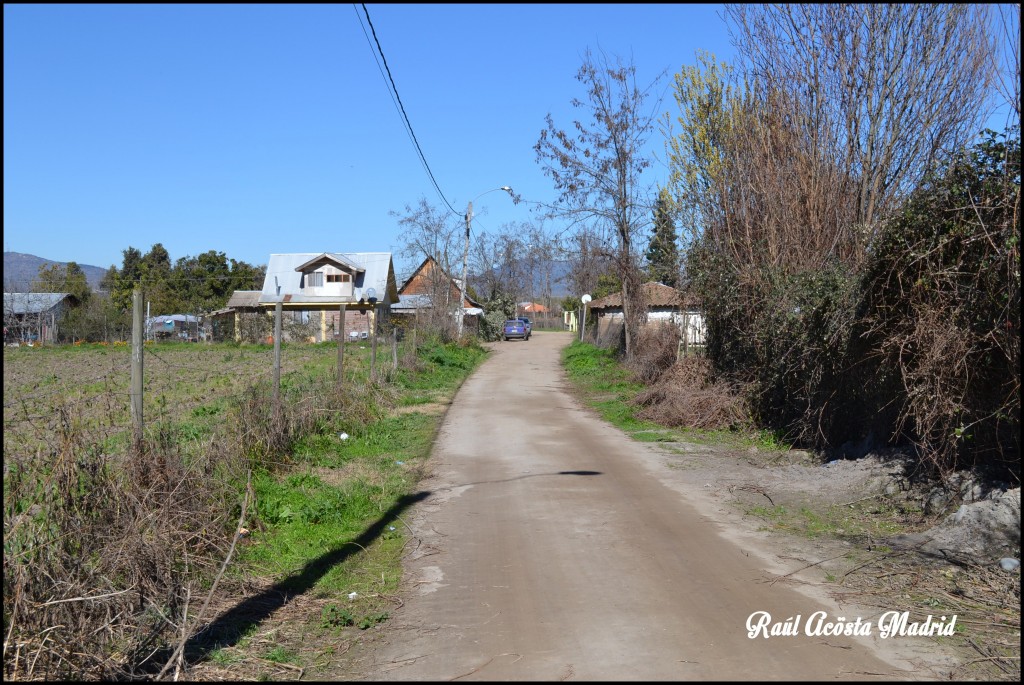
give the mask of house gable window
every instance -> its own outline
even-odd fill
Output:
[[[315,295],[326,296],[351,296],[353,292],[353,275],[327,264],[316,270],[303,272],[304,290],[308,291]]]

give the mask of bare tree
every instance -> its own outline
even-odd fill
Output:
[[[669,142],[674,191],[695,221],[690,272],[704,299],[709,330],[708,352],[718,370],[751,383],[751,401],[759,418],[821,447],[850,431],[866,431],[875,418],[855,413],[894,401],[868,363],[863,339],[855,336],[859,278],[878,251],[881,230],[915,188],[977,134],[992,80],[989,10],[981,5],[784,4],[780,5],[730,5],[727,10],[743,62],[734,70],[702,54],[698,68],[686,68],[675,78],[682,133]]]
[[[529,274],[526,257],[529,244],[527,238],[532,226],[526,222],[503,224],[496,233],[479,233],[472,244],[473,269],[482,292],[481,296],[491,299],[500,295],[509,297],[519,301],[528,290]]]
[[[872,236],[882,218],[934,168],[940,154],[960,148],[976,135],[992,78],[991,57],[993,49],[988,6],[981,4],[903,4],[841,3],[823,4],[728,5],[725,13],[736,28],[736,44],[748,67],[748,82],[765,92],[784,93],[794,101],[787,113],[798,133],[808,144],[810,153],[850,171],[857,184],[857,220]]]
[[[413,260],[418,264],[429,258],[433,259],[438,268],[426,272],[430,305],[419,313],[427,327],[447,337],[454,337],[457,311],[461,312],[458,289],[454,288],[452,279],[456,265],[460,264],[462,252],[462,229],[458,221],[429,204],[425,199],[421,199],[416,209],[406,205],[404,215],[391,211],[392,216],[399,217],[398,222],[403,229],[404,242],[399,251],[401,257]]]
[[[394,211],[390,212],[391,216],[398,218],[398,223],[403,229],[403,242],[398,252],[401,257],[410,259],[417,263],[428,257],[433,257],[448,274],[456,273],[452,270],[460,261],[462,252],[461,235],[461,225],[448,213],[442,212],[421,198],[418,205],[414,208],[406,204],[403,215]]]
[[[633,343],[646,312],[640,285],[640,270],[634,240],[650,221],[653,190],[641,180],[641,173],[651,165],[644,148],[653,128],[654,116],[644,108],[654,82],[644,90],[637,85],[635,66],[616,59],[613,66],[606,55],[596,60],[588,50],[575,78],[586,87],[586,101],[575,98],[570,103],[577,108],[588,108],[593,119],[587,124],[577,119],[569,131],[556,128],[550,113],[535,149],[537,159],[559,193],[557,205],[548,207],[551,215],[571,219],[574,225],[589,225],[598,229],[611,228],[617,239],[617,267],[623,286],[623,309],[625,321],[625,354],[628,360],[633,355]]]
[[[1000,95],[1016,117],[1016,124],[1019,128],[1020,118],[1021,57],[1020,49],[1021,35],[1021,4],[1000,4],[995,7],[995,28],[997,44],[1001,41],[1004,49],[992,53],[995,61],[993,68],[997,76],[996,88]]]
[[[568,285],[569,289],[577,299],[584,294],[592,294],[597,286],[599,278],[612,269],[612,255],[607,246],[607,241],[594,230],[585,228],[567,236],[558,243],[558,251],[569,264]]]
[[[556,242],[553,237],[549,235],[542,223],[538,224],[532,224],[528,237],[535,260],[531,277],[532,292],[530,300],[534,300],[537,295],[550,314],[553,305],[552,295],[555,279],[555,268],[558,252]]]

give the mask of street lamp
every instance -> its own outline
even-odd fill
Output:
[[[482,193],[468,203],[467,212],[465,216],[465,224],[466,228],[465,237],[465,243],[463,265],[457,321],[458,338],[462,338],[464,323],[464,305],[466,297],[466,293],[468,274],[468,259],[470,240],[470,230],[473,213],[473,201],[481,197],[486,194],[500,190],[507,192],[512,198],[514,203],[519,202],[510,186],[502,186]]]
[[[584,341],[583,340],[586,317],[586,311],[587,305],[592,299],[589,294],[584,294],[581,299],[583,306],[583,316],[580,325],[580,342]]]

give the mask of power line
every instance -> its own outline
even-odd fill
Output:
[[[414,132],[399,95],[388,65],[365,4],[361,4],[371,31],[377,49],[374,55],[375,61],[379,52],[378,70],[382,69],[380,61],[383,61],[382,78],[387,71],[387,81],[390,85],[389,92],[399,111],[411,139],[416,149],[421,162],[437,193],[453,214],[459,215],[461,213],[456,211],[448,201],[441,190],[427,162],[424,154]],[[364,36],[367,28],[363,27]],[[359,18],[361,26],[363,21]],[[369,43],[369,36],[366,37]]]

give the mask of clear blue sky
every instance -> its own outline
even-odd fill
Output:
[[[265,264],[271,252],[398,251],[402,237],[395,213],[424,199],[438,207],[445,206],[419,159],[367,38],[369,28],[360,5],[12,5],[4,5],[4,250],[98,266],[121,265],[121,251],[131,245],[145,252],[159,241],[174,260],[213,249],[254,264]],[[549,111],[561,128],[582,114],[569,103],[584,93],[574,77],[587,48],[633,60],[641,85],[667,70],[658,93],[672,106],[671,77],[702,48],[728,60],[733,54],[719,5],[624,4],[384,5],[366,5],[408,118],[442,193],[461,216],[470,200],[490,189],[508,184],[526,200],[552,200],[554,189],[535,160],[534,148]],[[475,200],[476,232],[534,219],[526,204],[515,205],[499,191]],[[662,138],[655,134],[656,152],[663,152]]]
[[[423,198],[439,209],[445,205],[423,167],[386,82],[360,5],[90,5],[4,4],[4,250],[103,267],[122,264],[122,250],[132,245],[143,252],[162,242],[173,260],[213,250],[253,264],[265,264],[271,252],[398,251],[402,241],[397,216]],[[585,94],[575,76],[587,49],[632,61],[644,86],[661,75],[662,110],[675,112],[671,77],[701,49],[729,62],[735,56],[719,4],[544,4],[408,5],[367,5],[370,17],[416,137],[443,195],[461,217],[469,200],[507,184],[526,200],[551,201],[555,195],[532,150],[550,112],[560,129],[586,114],[569,103]],[[535,219],[529,208],[498,191],[475,199],[475,232]],[[668,171],[657,163],[647,177],[663,182]],[[663,156],[664,140],[655,132],[651,150]],[[412,266],[395,257],[400,277]]]

